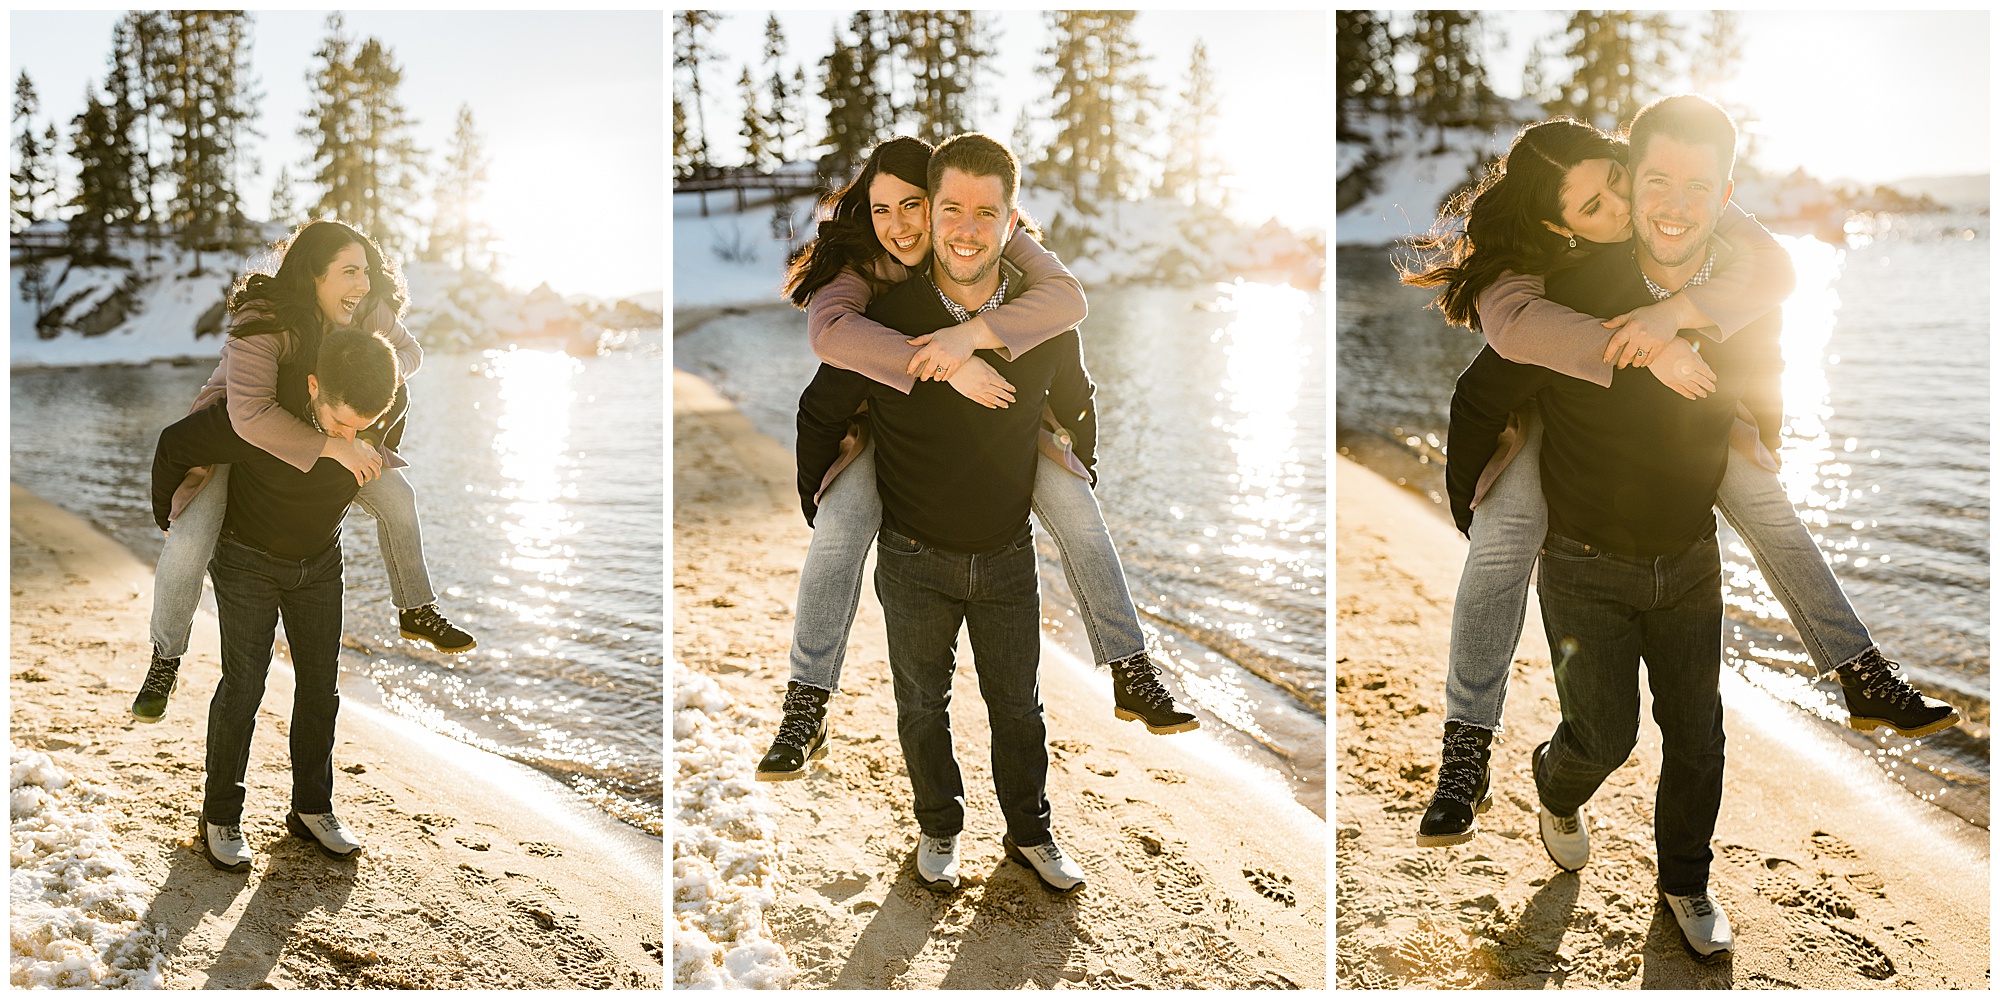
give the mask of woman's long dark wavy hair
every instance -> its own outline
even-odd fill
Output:
[[[292,334],[305,358],[315,357],[328,321],[318,307],[314,284],[347,246],[358,244],[364,249],[371,289],[355,313],[357,323],[386,302],[400,319],[408,305],[406,283],[395,261],[386,257],[371,238],[346,224],[320,219],[306,224],[272,247],[272,254],[281,259],[275,273],[247,272],[233,286],[225,302],[228,312],[243,318],[228,331],[232,338],[279,332]]]
[[[1426,288],[1442,286],[1434,302],[1449,322],[1478,331],[1477,299],[1504,271],[1544,276],[1565,257],[1569,242],[1542,223],[1561,225],[1561,189],[1568,170],[1587,159],[1610,159],[1627,162],[1627,144],[1587,124],[1564,117],[1531,125],[1518,134],[1507,153],[1472,190],[1461,194],[1446,205],[1430,232],[1408,242],[1417,254],[1418,271],[1398,265],[1403,283]]]
[[[876,176],[884,171],[920,189],[927,190],[928,167],[932,146],[920,139],[900,135],[877,145],[854,181],[821,201],[822,216],[815,238],[802,248],[791,264],[782,291],[797,307],[805,308],[811,296],[845,268],[850,268],[873,282],[872,264],[887,253],[875,233],[870,214],[869,188]]]

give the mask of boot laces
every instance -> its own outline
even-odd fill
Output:
[[[217,838],[225,843],[242,842],[244,839],[239,825],[217,825]]]
[[[1712,915],[1715,911],[1710,899],[1706,894],[1702,894],[1686,898],[1685,904],[1690,916],[1697,918],[1704,918]]]
[[[1923,706],[1923,699],[1920,693],[1893,671],[1897,663],[1876,655],[1866,657],[1853,667],[1857,679],[1861,682],[1863,699],[1887,701],[1896,708],[1918,708]]]
[[[142,684],[141,693],[165,696],[171,694],[178,669],[178,661],[155,657]]]
[[[788,693],[783,706],[784,715],[776,741],[799,749],[806,749],[818,727],[811,714],[815,706],[811,695],[801,688]]]
[[[1469,804],[1480,774],[1478,755],[1479,746],[1471,728],[1463,726],[1445,737],[1436,798]]]
[[[1566,836],[1576,834],[1580,828],[1580,813],[1565,817],[1551,813],[1550,816],[1557,831]]]
[[[1128,689],[1151,706],[1163,709],[1170,708],[1174,702],[1172,696],[1159,681],[1158,667],[1152,663],[1146,654],[1141,653],[1125,661],[1116,668],[1124,675]]]
[[[442,614],[437,605],[433,603],[422,606],[411,612],[413,622],[433,632],[442,632],[447,629],[456,628]]]

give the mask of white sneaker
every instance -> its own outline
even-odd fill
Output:
[[[1662,891],[1662,895],[1673,913],[1690,948],[1703,957],[1734,949],[1733,930],[1727,917],[1711,897],[1705,893],[1688,896],[1679,896]]]
[[[960,873],[960,861],[957,849],[957,836],[938,838],[920,834],[916,858],[916,867],[919,880],[927,887],[936,890],[952,889],[959,885]]]
[[[1059,893],[1071,893],[1085,886],[1086,877],[1081,867],[1066,855],[1055,841],[1026,848],[1017,847],[1009,838],[1002,838],[1007,855],[1014,860],[1030,868],[1047,887]]]
[[[287,828],[292,834],[315,844],[328,856],[342,859],[350,857],[360,851],[362,846],[348,831],[334,814],[302,814],[292,811],[287,818]]]
[[[1590,854],[1586,818],[1581,806],[1573,816],[1561,817],[1554,815],[1544,806],[1538,806],[1539,829],[1546,851],[1559,868],[1571,872],[1578,871],[1587,864]]]
[[[202,821],[201,827],[200,845],[208,862],[218,870],[234,873],[242,873],[250,868],[253,858],[238,824],[219,825]]]

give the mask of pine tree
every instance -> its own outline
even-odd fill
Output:
[[[416,242],[410,224],[426,153],[416,145],[413,133],[416,123],[402,104],[399,91],[403,76],[391,49],[373,36],[364,40],[354,56],[353,72],[356,83],[357,134],[356,141],[364,197],[354,221],[386,249],[393,248],[396,256],[409,256]]]
[[[1058,11],[1047,14],[1053,39],[1045,50],[1045,75],[1053,79],[1051,119],[1056,123],[1057,135],[1040,164],[1043,178],[1060,182],[1078,202],[1136,195],[1155,90],[1140,68],[1142,58],[1132,33],[1133,11]]]
[[[280,165],[273,187],[270,199],[270,221],[289,228],[297,226],[302,222],[300,205],[297,198],[296,183],[290,174],[288,166]]]
[[[1563,55],[1571,68],[1570,79],[1559,87],[1551,111],[1575,116],[1604,128],[1618,127],[1628,121],[1648,100],[1661,95],[1672,74],[1672,53],[1678,49],[1678,30],[1666,14],[1622,11],[1579,11],[1570,18],[1565,32],[1568,43]]]
[[[76,209],[68,221],[68,240],[77,259],[102,262],[110,258],[110,225],[129,217],[135,209],[129,184],[130,166],[125,159],[129,152],[114,134],[113,111],[107,103],[100,101],[94,88],[87,88],[84,110],[72,120],[71,150],[78,166],[78,191],[67,204]]]
[[[338,12],[329,15],[326,24],[327,34],[313,55],[320,63],[306,75],[314,98],[298,134],[310,144],[308,180],[321,190],[310,211],[317,217],[330,213],[344,219],[357,219],[367,196],[358,142],[361,126],[357,96],[359,85],[353,70],[353,40],[344,33],[344,20]]]
[[[1477,56],[1478,13],[1469,11],[1432,10],[1415,12],[1413,28],[1406,44],[1416,54],[1416,65],[1411,77],[1411,98],[1418,120],[1438,128],[1438,142],[1442,147],[1445,128],[1475,124],[1483,119],[1490,96],[1484,69]]]
[[[888,24],[889,45],[899,65],[891,77],[911,81],[908,99],[895,107],[899,119],[908,123],[913,134],[934,144],[973,127],[973,105],[979,77],[994,54],[976,11],[907,11],[891,12]]]
[[[786,45],[781,24],[774,13],[769,15],[766,23],[763,55],[768,71],[768,103],[764,131],[774,160],[780,163],[788,161],[791,138],[797,131],[800,123],[794,105],[799,95],[794,93],[784,73],[783,61]]]
[[[1336,50],[1335,73],[1339,106],[1336,122],[1337,133],[1344,137],[1352,135],[1347,126],[1347,115],[1353,112],[1384,111],[1393,106],[1397,95],[1394,61],[1397,51],[1397,39],[1385,14],[1369,10],[1337,10],[1336,15]]]
[[[164,105],[166,137],[170,152],[165,171],[174,185],[168,206],[184,247],[194,252],[194,274],[202,274],[201,251],[231,235],[241,217],[241,200],[235,180],[240,140],[255,112],[245,70],[248,16],[238,11],[174,11],[164,21],[158,60],[154,64]]]
[[[688,81],[696,127],[695,136],[691,144],[692,160],[697,170],[706,173],[712,165],[700,70],[716,54],[707,42],[723,16],[716,12],[700,10],[681,10],[674,13],[674,65],[676,74],[685,76]]]
[[[10,192],[11,212],[17,230],[33,224],[41,219],[41,203],[53,188],[53,148],[36,129],[34,119],[40,112],[39,98],[26,71],[22,71],[17,80],[13,114],[15,165],[10,175]]]
[[[146,200],[142,179],[147,166],[140,161],[145,154],[134,131],[145,110],[143,104],[144,88],[134,56],[135,44],[132,14],[114,24],[111,56],[105,79],[105,102],[108,118],[108,147],[105,151],[107,166],[103,175],[105,183],[116,188],[118,193],[113,200],[120,210],[111,222],[128,225],[141,216]]]
[[[1204,43],[1198,40],[1193,47],[1186,82],[1171,128],[1172,141],[1160,185],[1161,194],[1193,204],[1219,208],[1223,190],[1220,183],[1222,172],[1214,129],[1221,110]]]
[[[427,259],[446,263],[461,271],[487,267],[491,264],[487,249],[491,234],[476,212],[487,178],[483,139],[477,130],[469,105],[462,105],[458,112],[454,132],[435,194],[436,210],[425,254]]]
[[[163,219],[159,186],[166,160],[161,148],[167,133],[166,124],[169,113],[170,72],[167,51],[170,34],[166,14],[159,11],[130,11],[120,23],[127,29],[124,52],[119,54],[129,73],[136,130],[134,164],[139,206],[143,217],[148,262],[156,260]]]
[[[676,180],[690,175],[693,161],[693,148],[686,108],[679,91],[675,90],[672,96],[673,134],[673,169]]]
[[[743,107],[741,128],[738,134],[743,138],[745,147],[743,165],[747,169],[761,171],[769,167],[772,157],[772,141],[766,130],[768,120],[759,105],[759,92],[750,70],[746,65],[739,82]]]

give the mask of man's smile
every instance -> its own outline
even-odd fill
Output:
[[[967,247],[957,243],[948,243],[947,246],[955,256],[962,258],[972,258],[984,251],[985,247],[979,246]]]
[[[1691,227],[1690,225],[1669,223],[1663,221],[1655,220],[1654,224],[1656,229],[1668,237],[1679,237],[1688,231]]]

